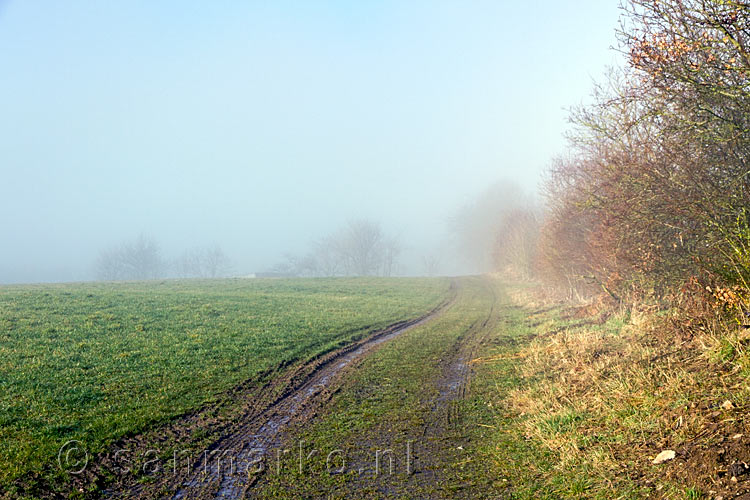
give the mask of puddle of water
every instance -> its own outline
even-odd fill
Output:
[[[438,401],[443,402],[457,398],[460,388],[464,384],[468,374],[469,367],[464,357],[460,357],[453,362],[445,374],[439,389]]]

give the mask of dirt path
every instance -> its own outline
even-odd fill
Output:
[[[429,403],[430,409],[425,415],[424,422],[421,426],[419,444],[414,444],[414,452],[417,458],[412,465],[412,473],[402,478],[401,483],[395,491],[399,494],[411,493],[420,498],[453,498],[464,497],[459,488],[460,484],[449,469],[465,460],[466,437],[463,432],[465,423],[462,418],[461,409],[470,386],[472,373],[471,362],[493,331],[500,319],[497,304],[497,297],[494,289],[490,287],[488,291],[492,298],[488,309],[458,336],[451,350],[447,352],[442,361],[440,374],[434,379],[433,383],[438,392],[436,397]],[[449,481],[453,482],[456,488],[446,495],[436,490],[435,486]],[[476,498],[477,494],[470,494],[470,498]]]
[[[272,382],[257,395],[259,401],[272,400],[270,404],[249,404],[245,414],[234,422],[214,431],[214,435],[204,452],[183,458],[175,453],[170,468],[162,468],[147,481],[132,484],[122,483],[106,492],[106,496],[117,498],[125,497],[190,499],[197,498],[236,498],[245,496],[262,474],[264,466],[284,441],[287,428],[301,425],[313,418],[340,384],[341,379],[366,356],[380,345],[404,333],[437,317],[454,300],[457,286],[455,282],[451,286],[451,297],[429,313],[419,318],[394,324],[342,349],[332,352],[297,369],[287,376]],[[200,424],[193,431],[200,432]]]
[[[497,322],[496,305],[497,297],[491,288],[492,301],[489,309],[463,330],[441,360],[439,374],[432,382],[436,390],[435,396],[424,404],[429,408],[421,425],[412,431],[420,437],[413,446],[414,460],[411,466],[411,473],[400,478],[400,483],[391,493],[424,492],[422,498],[438,498],[434,485],[445,481],[445,466],[459,461],[464,442],[460,405],[466,396],[472,373],[470,362],[475,358],[477,350]],[[385,435],[372,435],[373,441],[383,441],[387,439]]]
[[[319,418],[291,430],[282,448],[299,450],[300,461],[265,475],[249,496],[260,498],[478,498],[477,493],[462,475],[461,469],[469,459],[464,405],[468,404],[473,371],[471,362],[488,342],[494,342],[502,312],[491,280],[482,278],[463,279],[456,301],[435,320],[396,339],[363,361],[321,412]],[[336,459],[329,464],[327,456]]]

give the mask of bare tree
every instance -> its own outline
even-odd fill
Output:
[[[376,275],[391,276],[397,269],[401,246],[397,238],[387,237],[377,223],[365,219],[352,221],[339,231],[321,239],[315,243],[312,252],[302,257],[287,255],[275,271],[289,273],[299,276],[369,276]]]
[[[203,267],[204,272],[207,277],[214,278],[226,275],[231,268],[231,262],[219,245],[214,245],[213,247],[205,248],[202,253]]]
[[[381,228],[378,224],[368,220],[363,219],[350,222],[340,234],[339,241],[341,256],[348,274],[360,276],[376,275],[380,269],[383,259],[384,236]]]
[[[97,278],[104,280],[133,280],[152,279],[164,276],[166,267],[161,255],[160,249],[156,241],[152,238],[142,234],[132,242],[126,242],[101,252],[96,264]]]
[[[391,237],[384,240],[383,245],[382,268],[382,275],[387,277],[393,275],[396,271],[398,258],[401,252],[401,245],[397,238]]]
[[[213,278],[224,276],[231,270],[231,262],[220,246],[216,245],[210,247],[198,247],[185,251],[175,264],[176,272],[182,277],[190,277]]]
[[[335,276],[343,273],[343,265],[340,253],[339,243],[334,236],[327,236],[316,243],[313,253],[313,257],[316,263],[316,275],[325,276]]]
[[[424,270],[425,275],[432,277],[438,275],[440,266],[440,260],[438,256],[434,255],[424,255],[422,259]]]
[[[474,202],[463,207],[453,216],[450,222],[450,230],[455,239],[460,257],[471,266],[472,272],[486,272],[492,270],[493,266],[492,258],[498,230],[502,225],[504,216],[515,208],[528,205],[528,201],[521,188],[512,182],[500,182],[489,187]]]
[[[533,207],[527,208],[519,208],[511,210],[504,215],[502,223],[498,229],[493,254],[496,269],[509,275],[522,279],[530,279],[534,273],[540,226],[539,216]]]

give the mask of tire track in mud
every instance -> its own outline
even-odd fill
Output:
[[[460,439],[461,414],[460,401],[466,397],[472,371],[470,363],[479,349],[501,319],[497,309],[498,303],[497,290],[489,283],[488,288],[492,297],[486,317],[477,320],[468,327],[457,339],[443,364],[442,372],[435,381],[435,385],[438,390],[438,397],[432,402],[431,418],[426,421],[422,431],[422,439],[433,441],[434,445],[430,447],[434,452],[424,454],[420,461],[419,468],[423,472],[413,479],[418,483],[439,481],[442,468],[446,466],[446,453],[452,450],[457,439]]]
[[[237,498],[247,494],[262,473],[257,467],[261,458],[267,459],[269,450],[279,449],[283,443],[284,431],[291,425],[298,425],[314,417],[317,409],[330,398],[345,372],[380,345],[409,330],[430,321],[444,310],[455,300],[457,293],[457,281],[452,281],[449,290],[449,298],[425,315],[415,319],[396,323],[369,336],[311,362],[297,370],[304,375],[292,374],[286,381],[288,385],[278,398],[263,410],[254,414],[247,414],[244,419],[231,426],[192,463],[185,473],[144,485],[134,485],[127,489],[108,492],[110,497],[169,498],[178,499]]]
[[[452,492],[445,496],[433,487],[443,483],[446,478],[446,468],[457,461],[462,451],[455,447],[464,443],[461,401],[467,397],[472,374],[471,361],[494,333],[502,320],[502,312],[497,291],[491,282],[487,280],[485,290],[489,298],[486,312],[467,325],[444,353],[435,377],[431,383],[435,390],[435,396],[425,403],[424,420],[416,427],[412,428],[413,443],[406,453],[411,456],[412,462],[407,465],[399,461],[404,457],[396,458],[396,469],[402,473],[372,475],[372,454],[357,453],[348,468],[361,473],[350,478],[343,484],[336,487],[337,498],[361,498],[364,490],[376,488],[378,498],[396,498],[404,496],[415,498],[453,498]],[[383,446],[401,452],[404,444],[393,437],[390,427],[378,427],[365,436],[359,447],[367,449]],[[363,469],[371,474],[362,474]],[[408,472],[403,474],[405,466]]]

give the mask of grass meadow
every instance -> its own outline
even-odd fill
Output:
[[[122,436],[135,434],[211,402],[238,384],[257,379],[336,348],[388,324],[423,314],[445,299],[450,282],[440,279],[333,278],[308,280],[236,279],[8,286],[0,287],[0,461],[0,490],[12,494],[14,482],[41,476],[54,479],[58,449],[68,440],[80,440],[91,454],[99,452]]]

